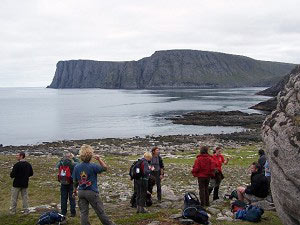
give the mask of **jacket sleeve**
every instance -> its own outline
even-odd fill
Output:
[[[160,155],[159,157],[159,165],[161,169],[164,169],[164,165],[163,160]]]
[[[143,162],[144,169],[143,167],[144,176],[146,176],[146,177],[150,175],[151,171],[149,168],[149,165],[147,161],[145,159]]]
[[[198,159],[196,159],[193,166],[192,171],[193,176],[196,176],[197,172],[200,171],[199,164],[198,163]]]
[[[30,170],[29,177],[33,176],[33,170],[31,164],[30,166]]]
[[[11,170],[10,176],[11,178],[15,178],[16,174],[16,163],[13,167],[12,172]]]

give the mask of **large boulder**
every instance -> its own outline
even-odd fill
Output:
[[[266,146],[267,159],[269,159],[271,171],[271,189],[276,209],[283,223],[287,225],[300,225],[300,144],[300,131],[299,127],[300,123],[300,66],[298,66],[296,72],[292,75],[282,91],[277,96],[278,103],[276,108],[266,119],[263,124],[262,131],[262,136]]]

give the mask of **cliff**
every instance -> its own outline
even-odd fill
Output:
[[[257,93],[259,95],[273,96],[274,97],[266,101],[258,103],[258,104],[251,107],[249,108],[266,111],[272,112],[271,111],[275,110],[276,107],[278,102],[276,97],[280,91],[284,90],[285,85],[287,84],[291,76],[292,76],[299,73],[300,71],[300,66],[298,65],[289,73],[282,78],[284,79],[281,80],[273,86],[262,91]]]
[[[282,74],[285,74],[293,68],[294,64],[263,61],[256,60],[243,56],[213,52],[190,50],[167,50],[165,51],[157,51],[152,56],[136,61],[112,62],[85,60],[78,60],[62,61],[58,62],[54,78],[49,88],[100,88],[123,89],[168,88],[190,88],[213,87],[234,87],[257,86],[270,86],[282,78]]]

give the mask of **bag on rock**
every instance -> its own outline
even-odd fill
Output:
[[[194,193],[186,193],[184,197],[184,203],[183,218],[191,219],[196,222],[202,224],[209,224],[208,219],[209,218],[207,213],[204,208],[202,208],[199,201],[197,197]]]
[[[242,201],[238,200],[234,201],[231,205],[231,212],[235,213],[236,212],[239,210],[243,210],[246,209],[247,205],[247,204]]]
[[[239,219],[251,222],[259,222],[261,219],[262,214],[263,216],[264,210],[262,208],[255,206],[251,205],[246,208],[247,209],[242,210],[238,210],[235,216],[236,219]]]
[[[38,222],[37,223],[37,224],[41,225],[54,224],[56,223],[61,224],[59,223],[65,220],[65,216],[55,211],[51,211],[49,212],[43,213],[39,218]]]

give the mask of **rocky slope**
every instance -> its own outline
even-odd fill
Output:
[[[191,50],[167,50],[165,51],[158,51],[149,57],[136,61],[112,62],[85,60],[78,60],[62,61],[58,62],[54,78],[49,88],[101,88],[124,89],[163,88],[182,88],[186,87],[190,88],[211,87],[233,87],[256,86],[269,86],[280,80],[282,74],[285,74],[293,68],[293,64],[263,61],[256,60],[243,56],[212,52]]]
[[[259,103],[256,105],[251,107],[251,109],[254,109],[266,111],[272,112],[271,111],[275,110],[276,107],[278,102],[276,96],[277,96],[279,92],[283,90],[285,86],[288,82],[291,76],[298,73],[300,69],[300,66],[298,65],[288,74],[284,76],[284,78],[278,82],[278,83],[273,86],[262,91],[257,93],[259,95],[272,96],[274,97],[266,101]]]
[[[299,225],[300,211],[300,197],[299,193],[300,181],[300,102],[300,67],[298,66],[292,73],[288,82],[282,91],[277,96],[278,103],[276,109],[265,119],[262,129],[262,135],[266,146],[267,154],[267,158],[270,163],[272,177],[271,186],[273,196],[277,211],[284,224],[289,225]]]

